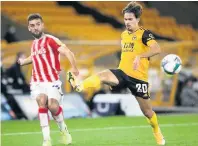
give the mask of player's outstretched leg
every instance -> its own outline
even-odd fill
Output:
[[[48,101],[48,107],[51,112],[53,117],[57,124],[59,128],[61,136],[60,142],[63,144],[66,144],[67,145],[72,143],[72,138],[67,128],[67,126],[64,121],[63,112],[62,107],[61,107],[56,99],[50,98]]]
[[[165,145],[165,141],[164,136],[163,136],[159,126],[158,121],[156,114],[152,109],[151,102],[150,104],[150,99],[144,99],[140,97],[136,97],[137,100],[143,113],[146,117],[149,124],[151,125],[154,136],[158,145]]]
[[[49,121],[48,108],[46,106],[47,100],[47,96],[44,94],[39,94],[39,95],[36,100],[37,100],[38,105],[39,107],[38,112],[40,123],[41,129],[42,127],[43,139],[43,145],[41,146],[51,146],[50,132]]]
[[[75,76],[72,72],[68,72],[67,75],[67,79],[71,85],[74,89],[75,90],[78,92],[86,91],[89,88],[94,88],[95,90],[99,90],[101,87],[102,82],[103,84],[107,84],[113,86],[118,84],[119,82],[115,75],[109,70],[105,70],[101,72],[100,72],[85,79],[82,83],[78,83]]]

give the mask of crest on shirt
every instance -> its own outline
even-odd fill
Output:
[[[132,38],[132,40],[137,40],[137,36],[135,34]]]
[[[150,33],[149,36],[149,38],[154,39],[155,39],[154,35]]]

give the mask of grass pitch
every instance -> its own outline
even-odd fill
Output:
[[[70,146],[156,146],[156,144],[150,127],[147,123],[144,117],[105,117],[107,118],[87,119],[72,119],[66,120],[68,127],[73,139],[73,144]],[[194,114],[188,115],[169,115],[159,116],[158,119],[159,120],[161,129],[165,137],[167,146],[198,146],[198,115]],[[1,123],[1,142],[2,146],[42,146],[42,134],[40,130],[39,121],[7,121]],[[53,146],[64,146],[58,143],[59,136],[58,127],[54,121],[50,121],[51,135]]]

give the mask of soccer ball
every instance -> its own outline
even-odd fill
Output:
[[[178,56],[174,54],[170,54],[166,56],[162,59],[161,63],[161,67],[164,72],[169,75],[173,75],[179,73],[181,70],[182,66],[182,62],[179,56]]]

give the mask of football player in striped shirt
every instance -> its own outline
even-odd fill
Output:
[[[19,59],[20,65],[26,65],[32,63],[33,67],[32,69],[31,88],[31,96],[37,101],[39,109],[38,110],[40,125],[42,129],[43,137],[43,146],[51,146],[50,130],[49,125],[49,118],[48,111],[50,111],[54,119],[57,123],[61,133],[61,143],[66,144],[72,144],[72,138],[70,134],[64,121],[63,110],[61,106],[60,107],[62,96],[61,85],[62,83],[59,78],[59,74],[61,70],[60,67],[60,54],[66,55],[71,64],[73,74],[78,75],[79,73],[76,64],[75,58],[73,53],[68,49],[66,45],[62,43],[59,39],[51,35],[44,33],[44,24],[43,19],[40,14],[30,14],[28,17],[28,29],[31,33],[34,38],[35,38],[32,44],[31,49],[31,54],[28,58],[24,59]]]

